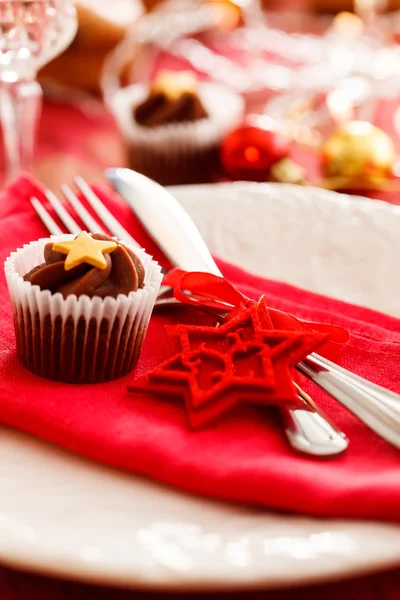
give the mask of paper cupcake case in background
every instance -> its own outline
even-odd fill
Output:
[[[142,250],[133,249],[143,264],[145,271],[144,287],[128,294],[105,298],[69,295],[66,299],[59,293],[53,294],[48,290],[43,290],[22,278],[32,268],[44,262],[44,248],[46,243],[75,238],[73,234],[37,240],[12,253],[5,262],[5,273],[12,304],[18,355],[24,366],[34,373],[47,378],[70,383],[90,383],[108,381],[128,374],[137,363],[162,278],[160,266]]]
[[[135,120],[135,109],[147,98],[149,91],[148,86],[141,84],[132,85],[118,90],[109,102],[109,107],[115,117],[122,135],[126,143],[130,167],[152,178],[165,185],[206,182],[210,180],[219,160],[219,145],[227,133],[241,122],[244,114],[244,101],[240,96],[220,85],[211,83],[199,83],[197,94],[209,117],[195,121],[174,123],[150,127],[139,125]]]

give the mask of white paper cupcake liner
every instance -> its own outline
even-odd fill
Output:
[[[89,383],[107,381],[120,377],[130,372],[138,360],[149,321],[162,279],[161,268],[144,250],[132,249],[142,261],[145,271],[144,287],[127,295],[120,295],[116,298],[109,297],[103,298],[71,295],[64,299],[60,293],[53,294],[48,290],[43,290],[27,281],[23,281],[23,276],[36,266],[44,262],[44,246],[51,241],[73,239],[75,235],[63,235],[39,240],[14,251],[5,262],[5,274],[12,303],[18,355],[26,368],[38,375],[51,379],[72,383]]]
[[[207,118],[191,122],[171,123],[153,127],[145,127],[136,123],[134,117],[135,108],[148,96],[148,85],[136,84],[118,90],[110,102],[110,106],[128,147],[129,157],[132,168],[142,172],[165,184],[199,182],[206,181],[211,169],[215,168],[218,160],[218,148],[225,135],[242,121],[244,110],[244,102],[243,98],[225,87],[214,83],[200,83],[198,87],[198,95],[208,114]]]

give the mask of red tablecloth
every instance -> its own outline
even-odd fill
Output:
[[[56,190],[61,181],[71,181],[73,176],[78,173],[91,180],[101,177],[104,167],[123,164],[123,149],[116,133],[112,120],[98,107],[89,106],[86,113],[66,105],[47,102],[42,118],[39,135],[40,140],[35,169],[35,173],[41,181]],[[91,600],[95,598],[101,600],[156,600],[177,598],[175,593],[166,595],[114,590],[54,580],[27,574],[0,567],[0,600],[63,600],[67,598]],[[236,598],[243,600],[321,600],[346,599],[369,600],[400,599],[400,570],[344,582],[284,591],[276,591],[216,596],[212,598]],[[394,106],[385,104],[379,112],[377,123],[387,127],[391,122]],[[308,166],[310,173],[315,172],[314,156],[302,154],[300,159]],[[400,203],[400,194],[392,194],[386,198],[392,202]],[[194,596],[184,596],[181,600],[188,600]],[[195,597],[209,599],[211,595]]]

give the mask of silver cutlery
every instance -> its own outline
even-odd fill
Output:
[[[134,212],[151,236],[169,259],[173,265],[188,271],[201,271],[213,273],[218,276],[222,274],[211,255],[203,238],[192,220],[175,199],[170,202],[166,202],[164,197],[159,195],[163,188],[148,178],[135,173],[138,177],[137,181],[144,196],[136,198]],[[300,396],[307,405],[307,409],[296,409],[292,410],[285,408],[280,409],[287,438],[292,446],[298,451],[312,455],[323,456],[334,456],[343,452],[348,446],[347,438],[318,410],[315,404],[310,402],[310,397],[300,390]],[[168,305],[172,301],[170,290],[165,288],[161,290],[158,305],[164,304]],[[120,191],[114,179],[114,170],[106,171],[106,176],[116,187]],[[148,203],[145,198],[150,193],[152,201]],[[219,314],[221,320],[225,316],[224,312]],[[126,195],[120,194],[126,199]]]
[[[307,394],[299,388],[299,395],[303,401],[308,406],[307,410],[298,409],[294,410],[282,409],[281,412],[288,441],[297,451],[316,456],[335,456],[345,451],[348,446],[348,442],[345,435],[334,427],[320,412]],[[119,223],[82,178],[77,177],[75,181],[78,188],[102,223],[94,219],[70,187],[62,184],[61,189],[66,201],[82,221],[87,229],[92,232],[105,232],[104,227],[115,236],[132,244],[138,245],[132,237]],[[171,244],[171,251],[174,257],[173,262],[183,268],[190,269],[190,264],[197,269],[219,272],[204,242],[190,218],[185,213],[186,217],[185,227],[181,234],[185,239],[184,246],[192,240],[196,240],[196,246],[199,250],[197,256],[197,262],[190,263],[183,260],[179,250],[179,240],[176,246],[174,236],[170,236]],[[77,233],[82,229],[64,205],[53,192],[48,189],[45,193],[49,203],[69,233]],[[36,198],[32,198],[31,203],[48,230],[51,234],[60,235],[63,231],[40,201]],[[175,298],[168,297],[163,289],[156,304],[170,304],[172,299],[176,305]],[[168,218],[164,223],[166,235],[169,224]]]
[[[110,169],[105,172],[107,178],[126,201],[150,233],[157,227],[156,238],[158,245],[163,249],[173,264],[178,264],[186,270],[204,270],[216,273],[215,264],[200,233],[186,212],[176,199],[164,188],[147,177],[128,169]],[[312,353],[295,367],[354,414],[372,430],[395,447],[400,449],[400,395],[374,384],[359,376],[314,353]],[[175,301],[165,296],[169,293],[164,289],[164,304]]]

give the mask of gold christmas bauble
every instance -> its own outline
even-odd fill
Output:
[[[395,148],[392,139],[383,131],[370,123],[362,121],[351,121],[339,127],[323,145],[321,155],[321,167],[325,178],[338,181],[342,179],[355,184],[364,182],[388,179],[392,173],[393,164],[395,159]]]

